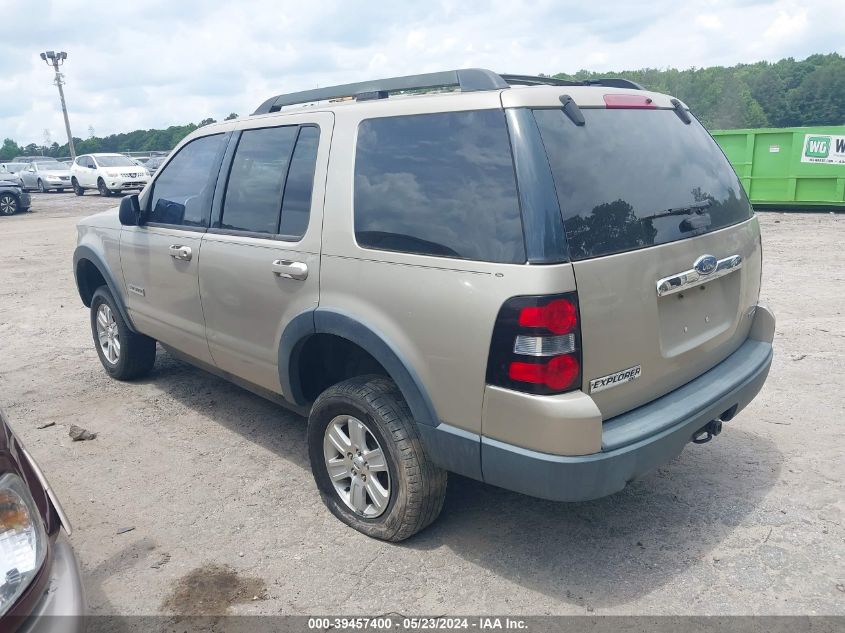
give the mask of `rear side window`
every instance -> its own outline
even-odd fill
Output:
[[[360,123],[355,164],[354,215],[356,239],[360,246],[376,249],[492,262],[521,263],[525,262],[525,251],[513,164],[504,115],[499,109],[370,119]]]
[[[255,233],[278,234],[298,238],[302,237],[308,224],[319,131],[315,126],[284,126],[243,131],[233,160],[224,201],[221,228]]]
[[[281,219],[279,233],[283,235],[299,238],[303,236],[307,227],[310,213],[313,184],[319,136],[318,127],[301,127],[289,169],[284,191]]]
[[[729,226],[752,217],[752,208],[735,173],[715,142],[695,119],[688,126],[671,110],[585,109],[583,126],[575,126],[560,109],[535,110],[535,116],[552,170],[572,259],[576,260],[622,252],[683,239]]]
[[[216,163],[223,144],[224,135],[219,134],[199,138],[185,145],[163,170],[158,173],[153,185],[148,222],[190,226],[206,226],[211,194],[215,180],[212,176],[212,170]]]

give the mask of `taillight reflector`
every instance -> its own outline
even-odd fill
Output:
[[[531,306],[522,308],[519,317],[519,325],[525,327],[539,327],[544,328],[556,334],[564,334],[572,331],[577,326],[577,310],[573,303],[566,299],[558,299],[539,307]]]
[[[553,390],[563,390],[571,386],[580,373],[580,366],[578,360],[573,355],[565,355],[552,358],[548,362],[539,364],[520,362],[510,362],[509,377],[515,381],[544,385]]]
[[[655,109],[656,107],[650,97],[640,95],[628,94],[605,94],[603,97],[607,109]]]

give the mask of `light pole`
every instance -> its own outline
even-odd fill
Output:
[[[58,87],[64,119],[68,140],[68,144],[71,160],[75,160],[76,156],[67,110],[63,89],[62,87],[64,82],[63,74],[59,70],[59,66],[62,65],[67,58],[67,53],[63,51],[58,53],[50,51],[40,53],[41,59],[45,61],[48,65],[52,65],[55,71],[55,78],[54,82]]]

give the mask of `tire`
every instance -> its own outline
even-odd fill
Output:
[[[57,191],[59,193],[64,193],[65,189],[63,188],[58,188]]]
[[[382,540],[396,542],[406,539],[428,526],[438,517],[443,505],[447,483],[447,472],[434,464],[426,455],[409,409],[395,384],[389,379],[378,376],[359,376],[330,387],[319,396],[313,406],[309,417],[307,434],[312,472],[324,503],[335,517],[365,535]],[[362,442],[355,442],[351,424],[361,422],[364,428],[362,453],[356,453]],[[358,496],[358,511],[353,507],[353,486],[358,490],[365,489]],[[379,507],[374,499],[387,489],[387,500]],[[342,445],[350,449],[343,458],[336,439],[349,441]],[[329,459],[335,463],[336,484],[329,474]],[[384,459],[376,457],[379,448]],[[331,440],[327,431],[334,429]],[[376,497],[370,494],[371,489],[376,491]],[[372,467],[378,461],[379,468]]]
[[[139,333],[133,332],[125,323],[107,286],[100,286],[93,294],[90,309],[90,320],[95,348],[102,364],[108,374],[117,380],[129,380],[141,377],[149,373],[155,363],[156,345],[155,340]],[[105,333],[105,341],[101,342],[100,332]],[[117,341],[116,353],[113,345],[107,343]],[[98,329],[98,320],[100,325],[103,329]]]
[[[105,183],[103,179],[99,178],[97,182],[98,192],[99,190],[100,195],[104,197],[108,197],[112,195],[112,191],[107,188]]]
[[[41,193],[45,193],[48,191],[44,186],[43,182],[40,178],[37,183],[37,187],[39,192]]]
[[[77,196],[83,196],[85,192],[84,188],[81,187],[78,182],[76,178],[72,178],[72,184],[74,192]]]
[[[2,193],[0,196],[0,215],[7,216],[14,215],[19,209],[19,202],[16,196],[10,193]]]

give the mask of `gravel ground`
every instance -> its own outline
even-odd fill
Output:
[[[845,511],[843,443],[845,329],[843,325],[845,215],[762,213],[765,266],[762,296],[778,315],[775,362],[761,395],[706,447],[690,446],[677,460],[609,499],[567,505],[535,500],[453,475],[440,521],[418,536],[397,546],[371,540],[343,526],[323,508],[308,468],[304,419],[160,352],[153,375],[131,385],[108,380],[93,349],[87,313],[77,295],[70,267],[77,219],[117,203],[91,195],[64,194],[34,194],[33,212],[0,220],[0,403],[57,491],[76,529],[70,539],[80,559],[92,614],[230,613],[439,614],[845,614]],[[99,434],[92,442],[71,442],[67,430],[74,423]]]

